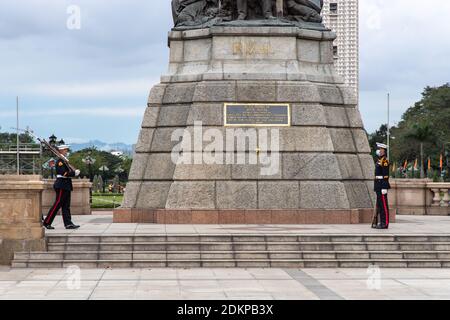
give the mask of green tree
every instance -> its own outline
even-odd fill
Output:
[[[427,123],[417,123],[412,125],[412,128],[406,132],[405,137],[406,137],[415,142],[418,142],[420,146],[420,178],[425,178],[424,163],[424,143],[429,142],[435,143],[435,135],[433,130],[431,126]]]
[[[404,113],[399,124],[391,129],[391,136],[396,137],[391,142],[391,157],[392,161],[402,163],[406,160],[413,161],[418,158],[424,160],[430,157],[434,171],[438,170],[439,157],[443,151],[445,143],[450,142],[450,84],[445,84],[438,87],[426,87],[422,94],[422,99],[417,102]],[[381,130],[382,128],[370,136],[376,139],[381,139],[386,135],[386,130]],[[424,167],[424,161],[421,161],[421,167]]]

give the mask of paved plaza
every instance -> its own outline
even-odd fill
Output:
[[[13,269],[3,266],[0,270],[0,299],[172,299],[176,300],[237,299],[275,300],[280,299],[308,300],[377,299],[450,299],[450,269],[379,269],[375,268],[347,269],[244,269],[240,268],[220,269],[81,269],[73,268],[49,269]],[[82,225],[81,230],[71,231],[64,230],[60,217],[55,222],[56,230],[46,232],[53,234],[163,234],[284,234],[384,234],[403,235],[407,234],[448,235],[450,231],[450,217],[426,217],[400,216],[390,230],[384,231],[372,230],[368,225],[307,225],[287,226],[255,225],[162,225],[140,224],[112,224],[112,215],[108,212],[97,212],[91,216],[76,216],[74,220]]]
[[[369,277],[374,274],[370,269],[305,269],[301,270],[279,269],[109,269],[80,269],[81,282],[73,281],[73,269],[11,269],[2,267],[0,271],[0,299],[56,299],[94,299],[137,299],[160,300],[170,299],[177,300],[208,300],[212,299],[227,300],[319,300],[337,300],[348,299],[355,300],[428,299],[450,299],[450,269],[380,269],[380,282]]]
[[[75,234],[84,235],[88,234],[92,235],[115,234],[159,235],[168,234],[185,234],[189,235],[202,234],[228,235],[237,234],[299,234],[318,235],[327,234],[340,235],[344,234],[357,235],[363,234],[406,235],[450,235],[450,217],[446,216],[397,216],[397,223],[390,224],[390,230],[379,230],[371,229],[369,225],[365,224],[347,225],[189,225],[175,224],[171,225],[159,224],[130,223],[116,224],[112,223],[112,212],[94,212],[93,215],[73,217],[74,222],[81,225],[81,228],[77,230],[65,230],[63,224],[61,217],[57,217],[54,224],[55,230],[46,230],[47,234]]]

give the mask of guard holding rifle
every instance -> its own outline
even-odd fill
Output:
[[[56,168],[57,178],[54,184],[54,189],[56,193],[56,199],[43,222],[44,228],[51,230],[53,229],[52,224],[56,215],[61,208],[64,224],[66,229],[77,229],[81,227],[74,224],[71,219],[70,207],[71,197],[71,193],[73,190],[72,181],[71,177],[77,177],[80,175],[80,171],[69,165],[66,158],[69,150],[69,145],[62,145],[58,147],[58,149],[61,156],[56,163]]]
[[[376,154],[378,158],[376,163],[374,189],[376,193],[377,197],[376,214],[374,218],[372,227],[378,229],[389,229],[389,212],[388,195],[388,191],[391,187],[389,182],[390,164],[386,154],[387,152],[387,145],[379,143],[377,143],[377,149]]]

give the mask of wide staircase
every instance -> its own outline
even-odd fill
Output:
[[[47,235],[48,252],[17,252],[11,266],[18,268],[57,268],[76,265],[82,268],[163,268],[167,267],[180,268],[206,267],[213,268],[235,267],[248,268],[365,268],[371,265],[387,268],[445,268],[450,267],[450,235],[432,236],[414,235],[258,235],[147,235]]]

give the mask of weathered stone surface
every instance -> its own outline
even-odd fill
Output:
[[[157,126],[157,123],[159,111],[160,107],[150,106],[148,107],[147,107],[145,112],[144,117],[142,124],[142,128],[153,128]]]
[[[353,139],[352,131],[349,129],[340,129],[330,128],[329,130],[335,151],[338,152],[342,152],[355,153],[356,151],[355,144]]]
[[[172,180],[174,175],[175,165],[172,160],[170,153],[153,153],[148,156],[147,164],[144,177],[145,180]]]
[[[158,104],[158,105],[162,103],[166,87],[166,85],[162,84],[157,84],[159,85],[155,85],[151,90],[149,94],[148,103],[148,105],[154,104]]]
[[[211,53],[212,39],[206,39],[200,39],[189,41],[185,41],[184,43],[183,60],[187,62],[192,61],[202,61],[206,60],[207,62],[211,57]]]
[[[299,39],[298,42],[298,56],[299,60],[307,62],[317,63],[321,63],[320,43],[316,41],[312,40],[307,40]]]
[[[136,205],[138,196],[142,182],[129,181],[126,186],[126,190],[123,201],[121,207],[124,208],[134,208]]]
[[[333,42],[327,41],[323,41],[319,43],[321,44],[320,45],[321,63],[332,64],[334,63],[333,46]]]
[[[349,203],[351,209],[358,208],[372,208],[372,200],[368,190],[365,182],[344,182],[345,187]]]
[[[157,128],[155,131],[153,141],[151,147],[151,151],[154,152],[172,152],[174,146],[178,144],[180,140],[176,141],[172,141],[172,135],[174,131],[179,129],[183,129],[185,128],[180,128],[172,127],[170,128]]]
[[[184,103],[188,103],[192,102],[193,97],[196,85],[195,83],[172,83],[166,87],[163,100],[163,104]]]
[[[277,87],[275,82],[271,81],[241,81],[237,83],[237,100],[243,102],[277,102]]]
[[[318,85],[317,87],[319,94],[321,103],[332,104],[342,105],[344,102],[341,95],[341,92],[337,86],[333,85]]]
[[[176,62],[178,63],[183,62],[184,52],[184,42],[182,41],[171,41],[170,44],[170,51],[169,62],[171,63]]]
[[[280,151],[299,151],[306,152],[317,151],[330,152],[334,150],[332,141],[327,129],[319,127],[292,127],[288,128],[284,128],[280,129]]]
[[[147,165],[149,154],[145,153],[136,153],[133,155],[133,159],[129,175],[129,180],[142,180],[144,177],[145,169]]]
[[[215,182],[189,181],[176,181],[171,185],[166,205],[166,209],[215,209]]]
[[[177,164],[174,175],[174,180],[227,180],[231,179],[231,165],[221,164]]]
[[[325,117],[325,112],[323,106],[319,104],[291,104],[292,114],[292,126],[327,126],[327,121]]]
[[[354,107],[350,108],[346,108],[346,111],[349,119],[350,125],[350,127],[355,128],[362,128],[364,127],[361,114],[358,108]]]
[[[284,82],[279,82],[277,88],[277,98],[279,102],[305,103],[317,103],[321,101],[320,95],[316,86],[304,84],[292,81],[288,81]]]
[[[347,197],[344,184],[340,182],[334,182],[316,181],[318,182],[300,181],[300,204],[301,208],[310,209],[349,209],[350,207]]]
[[[235,180],[274,180],[272,179],[281,180],[282,178],[282,160],[281,153],[272,153],[268,155],[264,155],[264,159],[262,154],[256,154],[254,151],[251,155],[257,161],[250,162],[250,154],[248,153],[244,154],[240,153],[236,154],[233,162],[232,169],[232,179]],[[245,157],[245,164],[237,161],[239,156]]]
[[[290,180],[338,180],[342,179],[338,162],[335,155],[331,154],[325,154],[315,153],[311,154],[303,153],[286,153],[282,155],[283,179]]]
[[[223,126],[224,122],[223,115],[223,103],[209,103],[207,104],[195,104],[191,107],[187,121],[187,125],[192,126],[197,121],[201,121],[203,125],[208,126]]]
[[[356,148],[359,153],[369,153],[371,152],[366,131],[362,129],[355,129],[353,130],[352,130],[356,145]]]
[[[338,160],[339,165],[341,174],[343,179],[348,180],[362,180],[365,178],[362,171],[361,166],[359,159],[357,155],[343,154],[337,154],[336,156]]]
[[[160,109],[158,120],[158,126],[161,127],[167,127],[167,126],[171,127],[178,126],[178,127],[185,126],[189,112],[191,106],[187,106],[181,105],[183,106],[165,106]]]
[[[294,209],[299,208],[300,202],[299,185],[299,181],[287,181],[265,182],[263,181],[258,183],[258,209]]]
[[[142,129],[141,129],[137,144],[136,145],[135,151],[138,152],[149,152],[151,148],[151,145],[153,136],[155,129],[144,128]]]
[[[256,182],[248,182],[226,181],[217,181],[217,209],[246,209],[257,208],[257,186]]]
[[[372,181],[366,181],[366,185],[369,192],[369,195],[372,201],[372,207],[375,207],[376,203],[376,193],[374,191],[374,182]]]
[[[10,264],[15,251],[41,251],[45,249],[44,230],[41,223],[41,213],[42,203],[41,196],[45,186],[40,176],[34,175],[23,175],[19,176],[11,175],[0,175],[0,265],[5,264]]]
[[[365,179],[369,180],[373,180],[374,179],[375,171],[375,166],[373,157],[369,154],[359,154],[358,157],[359,157],[362,168],[363,174]]]
[[[196,86],[195,91],[193,98],[193,102],[209,102],[207,103],[216,102],[231,102],[236,100],[236,83],[233,81],[221,81],[215,82],[201,82]]]
[[[333,127],[349,127],[350,123],[347,115],[346,108],[338,107],[326,107],[325,110],[327,121],[328,126]]]
[[[347,86],[340,86],[339,88],[343,99],[343,103],[346,105],[350,105],[355,106],[358,104],[358,100],[357,93],[355,89]]]
[[[165,208],[167,196],[170,187],[172,183],[170,182],[163,182],[153,181],[151,182],[143,182],[140,188],[140,191],[138,195],[136,207],[139,208]]]

